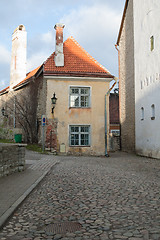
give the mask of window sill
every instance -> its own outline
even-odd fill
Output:
[[[69,107],[69,109],[91,109],[91,107]]]
[[[84,148],[88,147],[92,147],[90,145],[84,146],[79,145],[75,146],[73,145],[68,146],[70,147],[77,148],[75,147],[79,148],[83,148],[86,147]]]

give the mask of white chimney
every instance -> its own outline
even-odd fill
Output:
[[[12,90],[13,87],[20,82],[26,77],[26,57],[27,39],[27,33],[25,29],[24,25],[19,25],[15,30],[12,35],[12,46],[11,63],[10,82],[10,89]]]
[[[64,61],[63,46],[63,29],[65,26],[64,24],[58,23],[57,23],[54,28],[55,28],[56,32],[56,43],[55,56],[54,61],[55,59],[55,64],[57,67],[62,66],[64,66]]]

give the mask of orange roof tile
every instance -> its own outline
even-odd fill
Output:
[[[8,91],[6,90],[9,90],[9,86],[4,89],[0,91],[0,94],[2,94]]]
[[[106,77],[113,78],[109,71],[96,61],[92,56],[88,54],[88,52],[83,49],[73,37],[69,37],[64,43],[63,47],[64,59],[64,65],[63,67],[59,67],[55,66],[54,57],[54,53],[48,58],[44,64],[44,74],[46,75],[50,74],[63,75],[69,75],[80,76],[85,75],[101,77]]]
[[[28,73],[25,79],[24,79],[19,83],[12,88],[15,88],[26,82],[27,82],[27,80],[34,76],[38,71],[42,65],[40,66]]]

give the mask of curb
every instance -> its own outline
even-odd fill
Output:
[[[14,202],[11,206],[0,218],[0,229],[1,229],[10,216],[11,216],[18,207],[26,198],[35,188],[42,180],[47,174],[51,169],[54,166],[58,163],[60,162],[58,160],[51,168],[43,173],[43,175],[36,180],[22,195],[19,199]]]

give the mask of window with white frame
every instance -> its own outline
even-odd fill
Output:
[[[154,120],[155,118],[155,105],[153,103],[151,106],[151,112],[152,116],[151,114],[151,120]]]
[[[86,108],[90,107],[90,87],[70,87],[70,97],[69,102],[70,100],[69,106],[73,108]]]
[[[70,137],[70,146],[90,146],[90,125],[71,125],[70,128],[70,133],[69,131]]]

